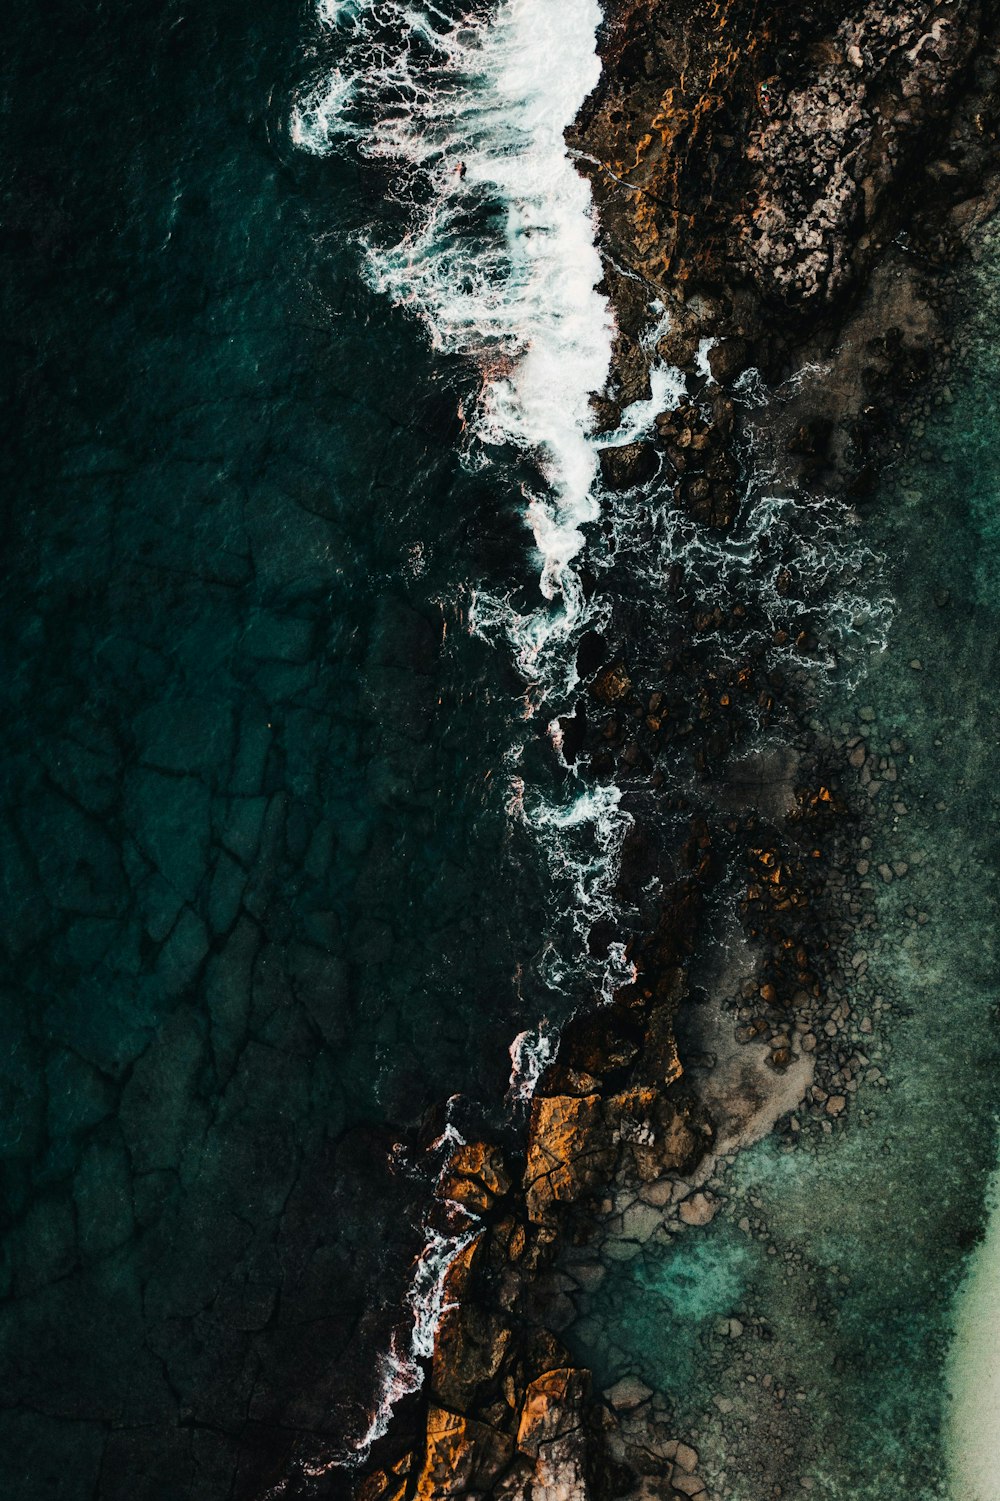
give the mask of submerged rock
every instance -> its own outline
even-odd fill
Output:
[[[621,1379],[603,1393],[604,1397],[611,1407],[619,1411],[631,1411],[640,1406],[651,1398],[653,1393],[651,1388],[633,1375]]]

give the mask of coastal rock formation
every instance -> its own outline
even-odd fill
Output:
[[[685,367],[705,334],[724,337],[760,365],[777,333],[797,339],[857,286],[898,234],[933,213],[955,209],[964,220],[995,195],[996,93],[996,22],[976,0],[913,0],[851,5],[811,3],[789,11],[748,0],[686,0],[668,7],[649,0],[615,0],[607,6],[602,79],[570,135],[581,167],[591,178],[615,261],[629,266],[657,290],[676,317],[663,345],[665,358]],[[617,363],[628,400],[643,376],[623,348]],[[716,366],[717,379],[739,373]]]
[[[589,1188],[596,1187],[605,1179],[612,1163],[614,1153],[600,1095],[595,1094],[584,1097],[562,1096],[536,1098],[532,1104],[525,1183],[528,1213],[533,1222],[544,1223],[557,1203],[572,1203]]]
[[[898,188],[917,169],[934,129],[947,114],[979,38],[979,7],[948,0],[936,3],[912,3],[873,8],[847,18],[812,49],[808,71],[758,85],[758,97],[765,118],[745,152],[751,171],[749,215],[741,226],[742,248],[750,271],[763,296],[793,305],[831,301],[857,279],[899,224]]]
[[[602,629],[580,642],[578,704],[562,721],[564,756],[596,781],[615,780],[632,821],[620,855],[620,927],[600,928],[600,942],[619,941],[634,977],[612,995],[578,1007],[534,1093],[521,1154],[505,1163],[484,1143],[457,1150],[440,1190],[483,1224],[449,1270],[428,1388],[404,1435],[389,1433],[364,1498],[476,1493],[523,1498],[683,1497],[705,1494],[696,1454],[675,1434],[647,1386],[629,1377],[598,1399],[558,1338],[576,1308],[560,1277],[582,1289],[600,1273],[600,1234],[639,1246],[658,1233],[702,1233],[720,1207],[706,1181],[720,1128],[728,1148],[793,1116],[839,1130],[861,1059],[839,1051],[846,1015],[837,986],[848,933],[831,900],[853,816],[847,778],[869,769],[864,746],[846,767],[815,746],[803,724],[810,672],[824,651],[792,554],[781,556],[761,551],[769,582],[762,601],[693,585],[679,562],[667,569],[656,621],[622,588]],[[637,510],[640,546],[647,486],[704,538],[731,531],[748,490],[751,447],[785,486],[829,483],[861,495],[893,439],[882,411],[926,373],[933,314],[914,280],[899,273],[899,235],[918,236],[930,259],[989,211],[999,110],[996,20],[973,0],[897,0],[849,6],[807,2],[793,13],[749,0],[609,0],[600,46],[605,72],[569,137],[599,203],[608,287],[619,315],[616,362],[609,388],[594,404],[601,431],[614,429],[622,407],[648,394],[655,360],[679,366],[687,389],[638,442],[601,453],[603,485]],[[760,1050],[754,1068],[689,1068],[679,1034],[697,993],[697,963],[714,895],[730,890],[751,963],[737,984],[729,1046]],[[757,426],[744,377],[789,382],[778,413]],[[757,753],[761,733],[778,730],[788,755]],[[827,374],[807,387],[793,377],[810,361]]]

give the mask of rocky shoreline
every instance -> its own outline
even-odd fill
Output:
[[[790,556],[771,560],[772,606],[697,590],[676,566],[655,629],[608,559],[589,582],[612,599],[611,625],[579,646],[580,702],[562,721],[563,754],[590,778],[616,781],[632,819],[617,885],[624,928],[593,934],[594,946],[623,941],[635,975],[607,1004],[580,1007],[533,1097],[523,1150],[482,1141],[457,1148],[437,1186],[441,1216],[472,1235],[447,1271],[442,1314],[423,1392],[404,1401],[353,1490],[361,1501],[432,1501],[449,1496],[670,1498],[717,1494],[659,1398],[634,1377],[598,1394],[563,1339],[610,1260],[626,1259],[648,1241],[696,1232],[725,1204],[726,1165],[745,1144],[776,1128],[789,1143],[845,1130],[860,1080],[879,1086],[880,1018],[889,1001],[866,987],[874,885],[908,880],[914,859],[894,854],[887,832],[905,818],[906,744],[866,706],[831,729],[817,713],[825,643]],[[938,307],[947,270],[995,206],[1000,24],[975,3],[803,4],[793,19],[758,3],[619,1],[606,7],[602,81],[570,136],[599,206],[607,283],[620,323],[614,377],[596,409],[601,430],[614,431],[625,406],[648,397],[650,364],[657,358],[684,371],[688,395],[635,444],[604,450],[603,481],[643,518],[643,485],[671,490],[674,508],[708,534],[728,535],[758,475],[808,508],[829,493],[862,508],[918,411],[922,383],[941,379],[952,351]],[[723,972],[715,923],[726,900],[736,922]],[[746,401],[748,371],[772,396],[758,405]],[[743,1234],[763,1233],[748,1215]]]

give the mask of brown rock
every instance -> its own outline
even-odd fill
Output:
[[[582,1411],[589,1394],[590,1373],[586,1370],[564,1367],[546,1373],[530,1383],[527,1387],[517,1435],[518,1448],[532,1457],[537,1457],[543,1445],[555,1443],[581,1427]]]
[[[502,1197],[510,1190],[511,1182],[499,1150],[495,1147],[480,1142],[462,1145],[455,1150],[439,1183],[437,1193],[439,1197],[456,1202],[476,1214],[485,1214],[497,1199]]]
[[[549,1217],[555,1202],[571,1202],[603,1180],[610,1171],[614,1160],[614,1149],[605,1125],[600,1096],[580,1096],[535,1097],[532,1104],[525,1183],[528,1214],[533,1223],[541,1223]]]
[[[675,1490],[684,1496],[693,1497],[702,1495],[706,1489],[705,1483],[696,1475],[681,1474],[675,1473],[672,1482]]]
[[[674,1457],[676,1464],[687,1473],[693,1473],[697,1468],[699,1456],[696,1450],[691,1446],[680,1441],[676,1446]]]
[[[643,1045],[643,1069],[650,1081],[666,1087],[681,1077],[683,1070],[679,1057],[674,1030],[675,1007],[669,1003],[653,1006],[649,1016]]]
[[[707,1225],[713,1219],[719,1208],[718,1200],[698,1191],[680,1204],[679,1214],[682,1221],[689,1226],[699,1227]]]
[[[427,1420],[425,1461],[415,1491],[416,1501],[444,1501],[448,1498],[466,1496],[471,1490],[488,1488],[510,1461],[514,1446],[509,1438],[484,1424],[437,1407],[431,1407]]]
[[[552,1095],[576,1095],[581,1096],[599,1093],[601,1080],[589,1073],[558,1064],[547,1070],[545,1078],[545,1093]]]
[[[629,1412],[636,1409],[648,1400],[653,1394],[652,1389],[635,1376],[625,1376],[604,1392],[605,1399],[611,1407],[617,1411]]]
[[[746,368],[750,359],[750,347],[746,340],[738,338],[730,338],[716,342],[708,355],[708,363],[713,379],[720,385],[728,385]]]
[[[643,1183],[653,1183],[666,1173],[689,1170],[701,1155],[705,1142],[684,1110],[680,1110],[662,1088],[645,1084],[611,1096],[605,1101],[604,1112],[608,1138],[630,1156],[636,1173]]]
[[[635,442],[624,446],[599,449],[599,456],[602,478],[607,489],[618,491],[630,489],[646,483],[655,476],[658,465],[656,449],[648,442]]]
[[[574,1075],[588,1075],[596,1080],[608,1072],[622,1068],[634,1060],[638,1051],[636,1042],[629,1036],[630,1020],[624,1009],[616,1004],[576,1015],[567,1023],[562,1032],[557,1069],[543,1081],[543,1092],[547,1094],[581,1093],[576,1087],[564,1090],[558,1086],[560,1067],[570,1069]],[[599,1093],[599,1087],[595,1085],[591,1093]]]
[[[511,1337],[511,1331],[497,1309],[495,1291],[480,1286],[482,1265],[490,1250],[490,1243],[483,1231],[454,1258],[446,1273],[443,1292],[444,1309],[435,1335],[431,1376],[432,1389],[440,1402],[461,1412],[470,1410],[486,1384],[499,1374]]]
[[[612,664],[602,670],[595,679],[589,691],[601,702],[609,705],[620,701],[627,696],[631,688],[631,681],[625,669],[624,664],[619,661]]]
[[[364,1480],[357,1491],[357,1501],[402,1501],[407,1489],[407,1481],[413,1465],[413,1455],[407,1454],[387,1471],[378,1470]]]

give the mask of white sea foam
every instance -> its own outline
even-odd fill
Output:
[[[574,911],[588,930],[597,917],[607,912],[611,898],[610,888],[622,842],[632,819],[621,807],[621,790],[613,783],[581,784],[569,783],[569,801],[558,803],[539,797],[526,810],[526,819],[538,835],[549,856],[553,871],[561,881],[568,881],[574,893]]]
[[[675,367],[665,366],[654,366],[650,372],[651,397],[634,403],[623,410],[620,426],[613,432],[601,436],[601,445],[605,447],[620,447],[649,435],[655,417],[662,412],[672,410],[684,394],[685,382],[683,374]]]
[[[326,1468],[347,1463],[355,1465],[364,1461],[374,1443],[386,1433],[396,1405],[402,1398],[420,1389],[424,1382],[425,1363],[433,1354],[435,1334],[445,1308],[445,1288],[447,1272],[452,1263],[478,1232],[480,1222],[464,1207],[454,1203],[454,1224],[445,1230],[429,1223],[425,1225],[425,1244],[414,1265],[405,1301],[411,1313],[412,1323],[408,1341],[404,1347],[397,1332],[393,1335],[389,1350],[379,1356],[376,1404],[368,1427],[348,1455],[337,1456]],[[429,1147],[429,1152],[440,1157],[439,1185],[456,1148],[464,1144],[464,1138],[449,1120],[441,1134]],[[316,1468],[315,1474],[326,1472]]]
[[[584,543],[583,528],[600,514],[593,487],[598,466],[588,397],[604,386],[610,364],[614,323],[608,304],[595,288],[602,278],[589,186],[568,157],[563,134],[600,76],[594,38],[601,15],[598,0],[503,0],[493,16],[467,12],[456,19],[430,3],[323,0],[322,19],[343,34],[337,60],[297,101],[292,118],[292,138],[308,151],[325,152],[343,143],[405,169],[395,193],[405,201],[405,219],[397,236],[373,232],[363,239],[366,273],[371,284],[422,319],[436,348],[473,357],[482,373],[482,392],[469,431],[485,445],[513,443],[533,456],[545,481],[525,496],[526,512],[540,557],[542,595],[552,604],[518,614],[503,600],[481,601],[472,624],[488,631],[498,627],[513,640],[521,667],[544,679],[554,662],[551,645],[568,641],[587,609],[572,565]]]
[[[507,1099],[511,1103],[526,1104],[530,1102],[542,1073],[554,1059],[558,1043],[558,1033],[544,1017],[537,1028],[523,1030],[515,1037],[509,1049],[512,1067],[509,1082]]]
[[[585,959],[588,937],[595,922],[612,911],[622,845],[633,819],[621,806],[621,791],[614,783],[584,784],[572,778],[566,786],[566,801],[558,802],[537,796],[524,802],[523,817],[533,831],[547,857],[560,910],[570,916],[572,952],[567,954],[552,938],[548,941],[538,968],[541,978],[550,989],[578,999],[582,979],[588,978],[598,992],[610,996],[615,986],[631,975],[621,944],[611,944],[608,953],[591,968]]]
[[[804,498],[773,493],[766,485],[752,484],[734,526],[726,531],[702,526],[674,506],[670,495],[650,497],[640,511],[625,497],[608,500],[615,549],[605,561],[612,563],[629,553],[633,560],[635,588],[649,595],[648,629],[652,637],[663,619],[664,581],[670,569],[681,566],[685,589],[710,609],[718,601],[725,607],[752,599],[753,608],[743,631],[729,615],[721,628],[704,627],[698,639],[712,643],[723,661],[732,662],[763,645],[774,665],[796,666],[810,673],[839,673],[847,683],[856,680],[871,653],[885,649],[894,609],[893,598],[879,587],[883,560],[860,537],[857,516],[845,502],[829,497]],[[782,635],[787,620],[807,620],[820,648],[801,648],[794,633]]]
[[[433,1354],[434,1336],[445,1307],[444,1296],[445,1279],[448,1269],[455,1258],[475,1236],[479,1227],[475,1225],[458,1234],[446,1235],[439,1232],[432,1233],[418,1261],[408,1298],[414,1313],[414,1329],[411,1348],[412,1359],[428,1359]]]
[[[404,1397],[419,1390],[423,1381],[423,1371],[414,1358],[411,1350],[400,1349],[398,1336],[394,1334],[388,1351],[379,1355],[377,1363],[378,1373],[378,1393],[375,1408],[368,1427],[349,1457],[353,1463],[363,1462],[373,1445],[387,1433],[396,1406]],[[312,1474],[322,1474],[334,1466],[326,1466],[322,1469],[313,1468]],[[338,1457],[336,1464],[343,1463],[342,1458]]]
[[[604,623],[608,602],[587,599],[575,565],[587,526],[599,516],[597,446],[610,440],[593,438],[590,395],[604,387],[610,366],[614,325],[608,302],[596,289],[602,275],[589,185],[568,155],[563,135],[601,73],[595,38],[601,15],[598,0],[500,0],[499,5],[457,11],[423,0],[322,0],[321,19],[338,34],[330,56],[296,104],[290,129],[297,144],[316,153],[345,148],[392,165],[392,209],[360,239],[369,285],[421,319],[435,349],[472,358],[481,374],[479,399],[465,426],[474,463],[508,444],[534,459],[540,481],[524,494],[525,510],[540,558],[538,602],[480,589],[474,593],[467,622],[477,635],[509,643],[526,684],[525,715],[563,704],[576,682],[575,645],[584,626]],[[579,795],[560,808],[533,800],[518,770],[512,777],[508,812],[536,830],[558,876],[560,898],[573,904],[573,936],[580,949],[595,915],[608,907],[624,819],[613,788]],[[652,400],[631,410],[612,442],[627,442],[670,397],[678,375],[656,370]],[[545,984],[567,991],[580,977],[580,954],[562,954],[550,938],[538,966]],[[556,1036],[521,1041],[525,1075],[515,1087],[527,1097]]]

